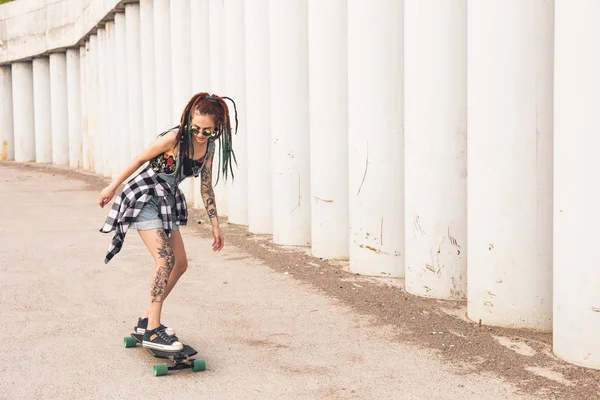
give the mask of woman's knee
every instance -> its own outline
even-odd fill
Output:
[[[174,268],[180,275],[186,272],[186,271],[188,267],[188,262],[186,258],[184,258],[180,260],[176,258],[175,262],[175,266]]]

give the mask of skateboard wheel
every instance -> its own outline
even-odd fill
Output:
[[[206,363],[204,359],[195,359],[192,363],[192,371],[195,372],[204,371],[206,368]]]
[[[124,344],[125,348],[137,347],[136,346],[136,341],[133,337],[129,336],[124,338]]]
[[[167,375],[168,371],[168,365],[165,363],[161,363],[163,364],[154,364],[153,370],[154,376],[160,376]]]

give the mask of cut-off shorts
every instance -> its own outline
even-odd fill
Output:
[[[163,223],[160,217],[160,201],[157,196],[153,196],[143,207],[138,216],[134,219],[130,225],[130,229],[135,229],[139,231],[159,229],[163,228]],[[173,196],[168,196],[168,203],[171,207],[172,215],[176,215],[175,204],[175,200]],[[179,231],[179,225],[174,221],[172,225],[172,231]]]
[[[130,225],[130,228],[135,229],[139,231],[159,229],[163,228],[163,223],[160,214],[160,198],[157,196],[153,196],[143,207],[138,216],[134,219]],[[175,185],[175,173],[169,174],[158,172],[158,176],[167,182],[171,185]],[[171,207],[171,211],[172,215],[175,215],[175,200],[174,196],[167,196],[168,203]],[[179,231],[179,225],[173,220],[172,229],[174,231]]]

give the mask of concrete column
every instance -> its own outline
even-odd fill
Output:
[[[89,169],[102,174],[101,153],[99,138],[100,133],[99,128],[99,120],[101,104],[100,105],[101,92],[99,82],[99,76],[98,72],[99,64],[99,53],[98,38],[97,34],[90,35],[87,45],[87,66],[88,72],[86,89],[87,93],[88,115],[89,149]]]
[[[154,35],[154,19],[153,0],[140,0],[140,28],[141,32],[140,41],[140,45],[142,61],[141,71],[142,85],[142,97],[143,117],[141,125],[143,130],[143,142],[144,148],[155,141],[159,132],[156,126],[156,108],[155,89],[156,85],[155,68],[155,55],[154,46],[155,42]]]
[[[291,0],[286,2],[270,1],[270,40],[271,104],[273,203],[273,237],[275,243],[287,245],[309,245],[311,236],[310,187],[310,169],[308,67],[308,11],[307,0]]]
[[[69,150],[69,164],[71,168],[82,168],[82,135],[81,108],[80,65],[79,48],[71,48],[66,51],[67,63],[67,74],[68,128]]]
[[[209,0],[209,27],[210,33],[209,42],[210,46],[211,74],[211,92],[217,94],[223,94],[224,88],[224,41],[223,37],[224,33],[223,25],[224,21],[224,17],[223,0]]]
[[[50,74],[49,61],[48,57],[35,57],[32,62],[33,83],[34,91],[34,104],[35,148],[35,159],[36,163],[52,163],[52,137],[51,114]]]
[[[111,136],[111,119],[109,112],[112,108],[110,104],[108,96],[109,90],[109,68],[111,59],[109,52],[109,40],[107,26],[98,29],[97,33],[98,43],[98,93],[99,103],[97,108],[98,114],[98,135],[96,136],[95,143],[98,149],[98,154],[100,158],[97,158],[98,170],[102,172],[105,177],[112,176],[109,146]]]
[[[90,139],[89,116],[89,99],[88,95],[89,73],[88,55],[89,39],[79,48],[80,64],[80,87],[81,109],[81,122],[82,136],[81,140],[82,152],[82,167],[88,171],[93,157],[90,153]]]
[[[467,201],[467,169],[466,82],[467,0],[459,0],[439,3],[435,0],[405,0],[405,193],[405,197],[406,279],[407,292],[420,296],[447,299],[464,299],[467,294]]]
[[[234,172],[235,176],[228,191],[229,201],[229,223],[248,225],[248,176],[247,153],[246,118],[245,39],[245,33],[244,0],[230,0],[224,3],[224,23],[225,61],[225,93],[235,101],[238,113],[238,133],[234,137],[233,142],[236,155],[237,168],[234,163]],[[234,129],[235,121],[232,121],[232,128]],[[233,106],[230,112],[233,118]]]
[[[141,32],[140,21],[140,5],[136,3],[130,3],[125,5],[126,31],[127,80],[128,102],[128,133],[130,140],[130,153],[129,158],[132,159],[144,150],[143,125],[143,108],[142,101],[143,97],[142,86],[142,58],[140,36]]]
[[[13,161],[15,156],[14,147],[13,108],[11,66],[7,65],[8,66],[0,66],[0,160]]]
[[[350,235],[349,249],[350,267],[353,272],[362,274],[400,277],[404,277],[404,165],[403,132],[404,115],[403,86],[403,0],[381,0],[376,2],[348,1],[348,43],[349,185]]]
[[[117,56],[116,29],[114,20],[106,23],[106,48],[104,61],[106,70],[106,96],[103,100],[107,102],[107,121],[109,125],[109,129],[104,139],[103,147],[105,154],[107,164],[112,178],[116,177],[121,171],[121,159],[124,152],[121,146],[120,130],[119,126],[120,118],[117,81],[118,83],[116,62],[118,62]],[[119,143],[119,147],[115,148],[115,143]]]
[[[191,27],[192,22],[190,17],[191,11],[190,0],[170,0],[171,34],[171,60],[172,82],[172,95],[173,101],[171,106],[172,112],[171,120],[177,125],[181,119],[182,112],[192,96],[192,74],[191,53],[197,51],[194,47],[192,42]],[[189,206],[193,206],[194,192],[194,181],[191,177],[180,183],[180,187],[188,201]]]
[[[210,92],[220,95],[224,95],[224,56],[223,23],[224,19],[223,14],[223,0],[209,0],[209,26],[210,34],[209,39],[211,67],[211,77]],[[220,150],[218,146],[213,162],[215,166],[213,169],[213,182],[218,211],[219,215],[229,216],[228,197],[228,189],[231,182],[226,182],[221,178],[217,184],[218,166],[220,162]]]
[[[271,131],[270,127],[271,115],[270,88],[269,37],[269,0],[245,0],[246,91],[246,127],[244,131],[248,138],[246,147],[247,151],[248,199],[248,216],[249,232],[269,235],[273,232],[272,197],[271,140]]]
[[[191,2],[190,12],[194,49],[190,54],[192,68],[191,73],[192,93],[206,92],[210,91],[211,62],[210,53],[209,7],[209,0],[195,0]],[[200,208],[204,207],[201,192],[200,178],[197,178],[193,185],[194,195],[194,203],[195,207]],[[221,213],[220,203],[217,200],[217,211]],[[212,167],[215,172],[218,167],[218,162]]]
[[[468,8],[468,189],[468,315],[470,319],[492,325],[547,330],[551,329],[552,315],[552,230],[553,57],[554,3],[542,0],[528,2],[512,0],[489,2],[468,1]]]
[[[210,92],[219,95],[225,95],[224,90],[224,56],[223,23],[224,19],[223,14],[223,0],[209,0],[209,23],[210,35],[209,39],[210,47],[210,61],[211,65],[210,84]],[[217,176],[220,159],[218,155],[220,150],[218,144],[213,162],[214,163],[213,172],[213,182],[218,214],[224,216],[229,216],[228,197],[228,189],[231,182],[225,182],[221,177],[218,183],[216,183]],[[237,147],[237,138],[235,138],[234,149]]]
[[[318,0],[309,0],[309,20],[310,132],[310,154],[311,186],[310,196],[311,212],[311,237],[312,253],[315,257],[328,258],[347,258],[349,249],[348,238],[349,217],[348,202],[348,99],[347,48],[348,44],[347,27],[347,0],[332,0],[325,2]]]
[[[113,175],[120,173],[131,160],[130,137],[131,133],[129,130],[129,120],[130,116],[129,103],[128,80],[137,78],[128,76],[127,38],[126,32],[125,13],[119,12],[115,14],[115,31],[116,61],[115,66],[116,95],[115,102],[118,108],[117,113],[117,126],[116,131],[119,139],[112,144],[117,143],[120,151],[120,161],[118,171],[113,171]]]
[[[14,139],[14,160],[17,162],[35,162],[35,135],[34,112],[33,83],[32,63],[28,62],[14,62],[12,65],[12,93],[13,115]]]
[[[50,65],[50,76],[51,110],[52,144],[53,163],[57,165],[69,165],[68,103],[67,102],[67,84],[66,53],[51,53],[49,57]]]
[[[598,268],[594,258],[600,238],[596,228],[600,223],[600,191],[596,183],[600,162],[598,158],[600,118],[600,82],[597,75],[600,70],[600,58],[597,51],[597,44],[600,40],[600,27],[596,21],[600,11],[600,3],[590,0],[577,2],[556,2],[554,98],[555,111],[554,126],[554,234],[553,339],[554,351],[557,356],[574,364],[590,368],[600,369],[600,344],[597,333],[600,329],[600,281],[598,277]]]
[[[191,10],[190,0],[170,0],[170,12],[171,42],[170,46],[171,50],[172,92],[173,101],[171,106],[172,114],[171,119],[179,123],[181,116],[183,110],[192,95],[192,85],[191,78],[192,72],[191,55],[193,46],[191,38],[191,20],[190,16]]]
[[[209,17],[210,13],[209,0],[195,0],[191,2],[190,10],[191,32],[193,36],[193,46],[195,51],[191,52],[190,57],[192,67],[191,70],[192,93],[205,92],[210,92],[211,80],[211,57],[210,34],[210,21]]]
[[[156,90],[156,118],[158,131],[163,132],[170,129],[179,123],[179,118],[173,118],[172,83],[172,74],[171,70],[172,60],[171,43],[170,0],[154,0],[154,7],[155,68]]]

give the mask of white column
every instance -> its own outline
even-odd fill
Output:
[[[153,0],[140,0],[140,28],[141,32],[140,45],[142,60],[141,74],[142,82],[142,96],[143,118],[141,126],[143,130],[143,142],[145,148],[157,139],[158,132],[156,125],[156,108],[155,89],[156,85],[155,68],[155,55],[154,46],[155,42],[154,35],[154,21]]]
[[[32,62],[34,97],[35,154],[35,159],[36,163],[52,163],[52,144],[51,109],[50,78],[49,57],[35,57]]]
[[[349,225],[348,194],[348,83],[347,48],[348,44],[347,27],[347,0],[330,0],[326,2],[318,0],[309,0],[309,19],[310,135],[310,154],[311,188],[310,192],[311,214],[311,243],[313,256],[324,258],[348,258],[348,229]]]
[[[101,103],[100,105],[101,92],[99,82],[99,53],[98,38],[97,34],[90,35],[87,45],[87,66],[88,72],[86,89],[87,93],[88,111],[89,153],[89,159],[90,161],[89,168],[97,173],[102,173],[101,154],[101,149],[99,139],[100,132],[99,129],[99,122]]]
[[[171,52],[172,90],[172,106],[171,104],[172,115],[171,119],[177,123],[179,122],[184,108],[192,96],[191,76],[192,74],[191,53],[196,51],[192,43],[191,34],[190,0],[170,0],[170,12],[171,42],[170,46]],[[195,51],[190,51],[193,47]]]
[[[68,130],[69,150],[69,164],[71,168],[82,168],[82,136],[81,113],[80,61],[79,52],[79,48],[71,48],[66,50],[67,72]]]
[[[11,67],[9,64],[5,66],[0,66],[0,160],[13,161],[15,156],[14,147],[13,107]]]
[[[110,177],[112,174],[110,162],[110,154],[108,145],[111,135],[111,126],[109,114],[110,107],[108,97],[109,85],[108,81],[109,69],[109,52],[108,54],[109,40],[106,26],[98,28],[97,35],[98,61],[98,97],[99,103],[96,109],[98,113],[97,120],[98,131],[95,140],[95,145],[98,149],[96,161],[98,168],[96,169],[106,177]]]
[[[194,39],[194,51],[191,52],[191,64],[193,67],[191,71],[192,93],[206,92],[210,92],[211,76],[210,38],[209,19],[209,0],[195,0],[191,2],[190,15],[191,24],[193,27],[192,32]],[[197,178],[193,185],[194,195],[194,204],[196,208],[203,208],[203,200],[201,194],[201,189],[200,178]],[[217,156],[215,154],[213,172],[218,168]],[[221,213],[220,203],[217,198],[217,211]],[[216,198],[218,193],[215,193]]]
[[[51,110],[52,144],[53,163],[57,165],[69,165],[69,147],[68,124],[67,84],[66,58],[66,54],[62,52],[60,53],[51,53],[49,57],[50,63],[50,76]]]
[[[172,114],[171,118],[175,123],[179,123],[184,109],[192,95],[192,88],[191,73],[192,69],[191,58],[191,53],[198,51],[194,48],[191,35],[190,0],[171,0],[170,4],[171,30],[171,60],[172,82]],[[190,206],[193,206],[194,190],[194,180],[190,178],[184,181],[180,184],[180,188],[186,197]]]
[[[459,0],[441,3],[435,0],[405,0],[405,217],[405,238],[406,242],[405,259],[406,290],[420,296],[447,299],[464,299],[467,294],[467,201],[466,170],[467,156],[466,96],[467,86],[466,56],[467,0]]]
[[[247,151],[248,199],[248,223],[250,233],[269,234],[273,233],[272,200],[271,137],[270,67],[269,56],[269,0],[246,0],[245,4],[246,88],[246,127],[244,131],[248,138],[246,147]]]
[[[272,136],[273,215],[273,238],[275,243],[287,245],[309,245],[311,233],[310,218],[310,169],[308,67],[308,11],[307,0],[291,0],[286,2],[270,1],[271,124]]]
[[[210,81],[210,92],[219,95],[225,95],[224,90],[224,56],[223,23],[224,19],[223,14],[223,0],[209,0],[209,23],[210,35],[209,39],[210,47],[210,60],[211,66]],[[229,215],[228,198],[228,190],[231,182],[225,182],[222,176],[222,173],[217,184],[217,169],[221,158],[217,156],[221,152],[217,144],[215,156],[213,161],[214,165],[213,170],[213,182],[218,214],[224,216]],[[233,146],[236,146],[237,141],[234,137],[235,142]]]
[[[541,0],[524,2],[512,0],[491,2],[469,1],[468,6],[468,169],[468,315],[470,319],[492,325],[547,330],[552,326],[552,198],[553,74],[553,51],[554,3]]]
[[[192,93],[206,92],[210,92],[211,80],[210,20],[209,17],[210,13],[209,0],[192,0],[190,7],[191,35],[193,35],[194,51],[190,55],[190,62],[193,67],[191,70]]]
[[[143,96],[142,87],[142,58],[140,36],[140,5],[136,3],[130,3],[125,5],[126,29],[127,69],[128,113],[128,133],[130,140],[130,159],[138,155],[144,149],[143,126],[143,109],[142,100]]]
[[[128,77],[128,69],[127,40],[126,33],[125,14],[118,11],[115,15],[115,33],[116,55],[115,71],[116,73],[115,79],[117,87],[115,102],[118,108],[117,113],[117,126],[116,130],[118,137],[116,143],[119,143],[120,157],[120,161],[117,173],[120,173],[131,160],[130,139],[131,132],[129,130],[129,103],[128,80],[133,78]]]
[[[404,172],[403,127],[404,119],[403,94],[403,0],[381,0],[376,2],[348,1],[348,41],[349,153],[350,267],[353,272],[363,274],[400,277],[404,277]]]
[[[100,66],[99,59],[100,48],[97,34],[90,35],[88,46],[88,58],[89,76],[87,88],[88,92],[87,96],[89,105],[88,112],[88,125],[90,137],[90,169],[101,175],[103,170],[102,159],[102,150],[99,138],[101,134],[100,127],[101,106],[100,101],[102,93],[100,84],[99,69]]]
[[[118,61],[117,57],[116,30],[114,21],[108,21],[106,24],[106,48],[104,60],[106,71],[106,96],[103,100],[107,103],[106,114],[106,120],[109,126],[106,136],[103,137],[103,147],[105,154],[107,164],[112,178],[116,177],[121,171],[121,162],[122,148],[115,149],[114,144],[117,143],[121,144],[119,125],[119,117],[120,117],[118,101],[117,72],[116,64]]]
[[[89,171],[93,156],[91,155],[90,138],[88,92],[89,76],[88,50],[89,44],[89,39],[87,39],[83,45],[79,47],[80,61],[80,87],[81,109],[81,118],[82,140],[81,144],[82,148],[82,167]]]
[[[32,64],[29,62],[14,62],[12,65],[12,92],[13,114],[14,140],[14,158],[16,162],[31,162],[35,161],[35,136],[34,113],[33,82]]]
[[[155,68],[156,96],[156,110],[155,110],[158,132],[163,132],[173,127],[178,124],[179,118],[173,118],[172,81],[171,65],[172,65],[170,17],[170,0],[154,0],[154,8]]]
[[[600,120],[600,82],[597,75],[600,70],[600,58],[597,51],[597,44],[600,40],[600,27],[597,20],[600,10],[600,3],[590,0],[577,2],[556,2],[554,97],[555,101],[554,138],[554,270],[553,342],[554,351],[557,356],[574,364],[590,368],[600,369],[600,343],[597,338],[600,327],[600,282],[595,256],[600,238],[597,227],[600,223],[600,191],[597,184],[600,161],[598,157]]]
[[[223,40],[224,31],[223,27],[224,19],[223,0],[209,0],[209,25],[210,35],[209,40],[210,48],[211,72],[211,86],[210,91],[215,94],[223,94],[224,88],[224,38]]]
[[[235,177],[232,181],[228,192],[229,200],[229,223],[248,225],[248,175],[247,156],[246,113],[245,44],[244,35],[245,29],[244,0],[230,0],[224,3],[224,43],[225,51],[225,94],[235,101],[238,113],[238,133],[233,138],[233,147],[236,155],[237,167],[234,163],[234,173]],[[235,121],[232,119],[232,129],[235,129]],[[232,118],[234,117],[233,108],[230,104]]]

